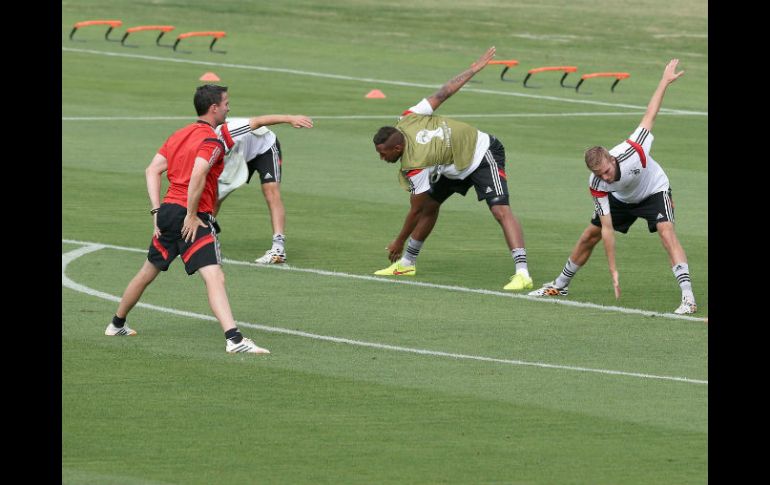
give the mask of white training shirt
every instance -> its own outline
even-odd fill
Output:
[[[596,210],[599,215],[606,215],[610,213],[608,194],[612,193],[617,200],[626,203],[638,203],[655,193],[669,190],[669,180],[661,167],[650,155],[651,146],[654,139],[653,133],[640,126],[630,136],[627,140],[617,145],[608,152],[617,159],[620,179],[611,183],[607,183],[592,173],[589,177],[589,189],[594,199]]]
[[[249,125],[249,118],[228,118],[227,122],[215,128],[217,135],[227,147],[231,147],[227,152],[224,159],[224,169],[218,180],[218,199],[222,199],[231,192],[245,183],[248,176],[247,162],[271,149],[276,140],[276,135],[265,126],[252,131]]]
[[[461,180],[465,178],[478,168],[490,144],[489,134],[478,131],[477,141],[471,165],[464,170],[460,171],[454,164],[450,164],[438,165],[421,169],[408,170],[405,174],[410,183],[411,189],[411,193],[416,195],[430,190],[430,182],[432,177],[444,176],[448,178]],[[433,115],[433,109],[427,99],[423,98],[417,105],[411,107],[401,115],[403,116],[413,113],[423,115]]]

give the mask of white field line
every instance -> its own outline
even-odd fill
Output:
[[[437,89],[441,85],[367,78],[282,68],[194,60],[163,57],[126,53],[120,53],[76,48],[62,47],[62,51],[116,57],[128,58],[164,62],[200,65],[211,67],[219,67],[283,73],[296,75],[352,81],[383,85],[391,85]],[[474,88],[466,86],[462,88],[463,91],[497,95],[512,96],[561,102],[636,109],[644,111],[646,106],[632,105],[557,97]],[[659,113],[675,113],[708,116],[706,112],[661,108]]]
[[[255,263],[233,260],[223,257],[223,263],[280,271],[292,271],[319,275],[354,279],[389,284],[397,284],[483,295],[520,299],[547,304],[561,305],[627,314],[674,319],[704,323],[704,318],[695,317],[670,313],[662,313],[638,309],[613,306],[606,306],[597,304],[554,298],[543,298],[507,292],[430,283],[400,279],[353,274],[331,271],[296,267],[288,265],[260,265]],[[61,242],[82,245],[97,245],[101,247],[125,251],[145,253],[147,249],[132,248],[92,242],[63,239]]]
[[[616,116],[642,116],[645,112],[565,112],[563,113],[507,113],[485,114],[446,114],[445,117],[456,118],[534,118],[567,117]],[[192,122],[196,118],[188,116],[73,116],[62,117],[62,121],[141,121],[186,120]],[[399,116],[391,115],[308,115],[314,120],[324,119],[333,120],[391,120],[395,121]],[[670,113],[674,115],[688,115],[681,113]]]
[[[647,379],[671,381],[708,385],[708,381],[683,377],[654,375],[650,374],[591,368],[507,359],[453,353],[406,347],[321,335],[294,330],[257,324],[248,322],[236,321],[238,327],[245,327],[270,332],[330,342],[378,349],[439,357],[446,357],[461,360],[467,360],[534,367],[640,378]],[[66,269],[69,263],[82,256],[106,248],[143,252],[139,250],[109,245],[62,240],[63,242],[85,244],[86,246],[62,254],[62,285],[73,290],[89,295],[116,302],[121,301],[119,297],[93,289],[72,281],[66,274]],[[139,302],[137,306],[153,310],[196,319],[217,322],[216,317]]]

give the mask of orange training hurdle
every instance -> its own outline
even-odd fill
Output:
[[[110,26],[105,35],[105,40],[118,40],[116,39],[109,39],[109,35],[113,29],[122,25],[122,20],[91,20],[89,21],[85,21],[77,22],[74,26],[69,36],[70,40],[72,40],[74,34],[79,28],[88,26],[97,25],[108,25]]]
[[[620,80],[630,77],[630,73],[620,72],[599,72],[595,73],[591,73],[582,75],[580,80],[575,87],[577,92],[582,83],[587,79],[598,77],[614,77],[615,80],[611,87],[611,91],[615,92],[614,91],[615,86],[619,83]]]
[[[540,72],[553,71],[564,71],[564,73],[560,80],[560,86],[565,87],[563,83],[568,74],[578,71],[576,66],[551,66],[549,67],[543,67],[530,69],[527,74],[523,82],[524,87],[527,87],[527,82],[532,75]]]
[[[487,64],[494,65],[503,65],[505,66],[500,76],[501,80],[508,81],[504,77],[505,74],[510,68],[518,65],[520,61],[511,59],[512,60],[492,60]]]
[[[200,32],[191,32],[183,33],[178,36],[174,45],[173,46],[173,50],[176,50],[177,46],[182,39],[190,37],[203,36],[210,36],[214,37],[209,47],[210,51],[213,51],[213,47],[215,42],[220,38],[225,36],[227,32],[221,31],[202,31]]]
[[[160,45],[159,41],[163,36],[166,33],[175,29],[175,26],[165,25],[147,25],[143,26],[139,26],[128,28],[123,36],[121,40],[121,44],[125,45],[124,43],[129,34],[136,32],[152,30],[159,30],[161,31],[156,40],[156,45]]]

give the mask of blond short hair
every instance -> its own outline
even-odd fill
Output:
[[[585,151],[585,162],[587,167],[592,171],[596,169],[606,160],[610,159],[611,157],[607,149],[603,147],[599,146],[594,146]]]

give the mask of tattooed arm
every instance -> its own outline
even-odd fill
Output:
[[[483,55],[468,68],[447,82],[435,93],[426,99],[435,111],[442,103],[456,92],[469,80],[478,72],[485,67],[490,60],[494,57],[495,51],[495,46],[488,49],[484,55]]]

